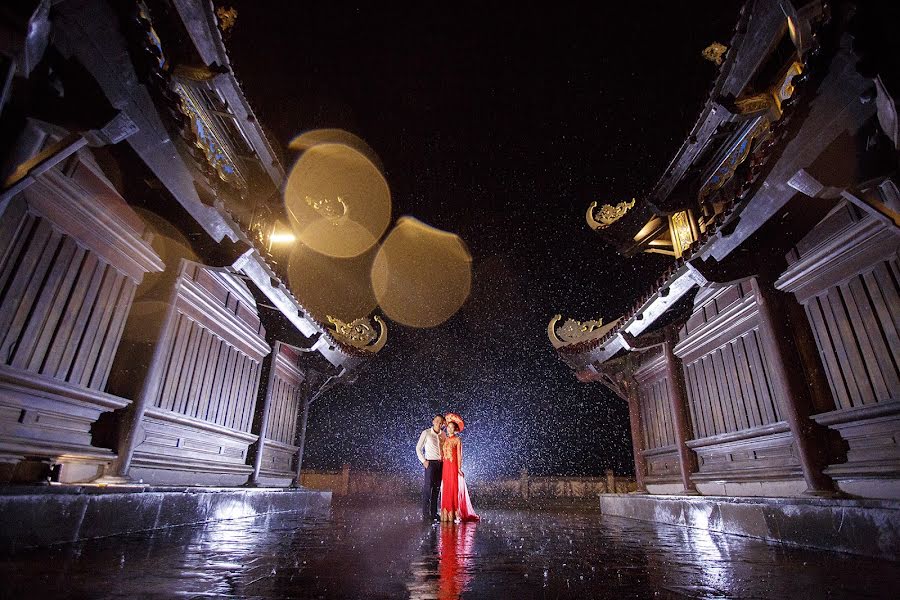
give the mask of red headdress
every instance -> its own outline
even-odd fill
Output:
[[[453,422],[457,427],[457,431],[460,432],[464,431],[465,425],[464,421],[457,413],[447,413],[445,416],[445,420],[449,422]]]

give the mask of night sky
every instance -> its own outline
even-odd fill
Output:
[[[740,6],[738,2],[626,3],[614,9],[597,2],[589,10],[536,8],[457,10],[447,14],[425,2],[414,8],[340,8],[327,3],[289,2],[275,10],[272,3],[240,1],[236,25],[226,41],[237,77],[273,141],[284,147],[297,134],[317,128],[341,128],[360,136],[380,155],[392,194],[394,219],[407,214],[464,238],[473,257],[472,293],[464,307],[447,322],[433,329],[411,329],[389,321],[390,341],[353,385],[328,392],[311,410],[304,467],[338,469],[343,462],[363,469],[421,472],[412,447],[435,412],[458,411],[469,425],[463,437],[467,475],[473,478],[513,474],[524,468],[535,474],[600,474],[608,467],[620,473],[633,473],[626,404],[598,384],[580,384],[556,355],[546,336],[547,321],[558,311],[566,318],[614,320],[655,280],[671,259],[647,253],[627,260],[619,256],[585,225],[583,213],[591,201],[616,203],[649,191],[692,127],[717,73],[700,54],[711,41],[729,42]],[[286,154],[286,169],[295,158]]]

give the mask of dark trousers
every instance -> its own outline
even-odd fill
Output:
[[[425,470],[422,494],[422,504],[423,518],[430,519],[438,516],[438,500],[442,479],[442,461],[431,460]]]

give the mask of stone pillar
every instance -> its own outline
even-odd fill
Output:
[[[293,487],[301,487],[302,465],[308,417],[311,403],[308,399],[304,403],[297,434],[297,444],[298,448],[297,455],[297,465],[294,479],[291,485]]]
[[[625,382],[624,386],[627,392],[630,425],[635,467],[635,474],[636,488],[635,493],[646,493],[647,491],[644,481],[645,475],[645,461],[643,457],[644,437],[640,407],[636,383]]]
[[[799,457],[805,481],[808,487],[805,493],[813,495],[832,495],[836,493],[835,483],[822,471],[828,464],[827,440],[811,418],[812,402],[801,364],[798,360],[799,353],[794,340],[788,316],[792,311],[789,303],[796,301],[793,297],[775,289],[771,281],[754,278],[752,282],[759,313],[761,339],[765,346],[774,387],[782,413],[789,426]]]
[[[269,418],[273,383],[275,379],[275,362],[278,355],[280,342],[274,342],[272,345],[273,349],[271,353],[263,359],[263,363],[262,368],[263,372],[268,374],[263,399],[261,406],[260,423],[258,433],[259,437],[255,445],[255,452],[253,464],[253,470],[249,477],[245,485],[248,487],[257,487],[264,451]]]
[[[615,480],[615,476],[613,470],[609,469],[605,471],[606,481],[607,493],[616,493]]]
[[[696,487],[690,476],[698,470],[697,456],[687,445],[687,441],[693,437],[689,417],[686,389],[681,361],[674,355],[674,349],[676,332],[673,327],[667,334],[663,347],[665,357],[667,376],[669,382],[670,400],[676,445],[678,450],[679,461],[682,483],[684,487],[682,493],[688,495],[694,495],[698,494]]]

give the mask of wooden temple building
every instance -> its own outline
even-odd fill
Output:
[[[610,322],[553,319],[547,331],[558,355],[583,382],[600,382],[628,404],[638,487],[648,493],[735,496],[852,496],[900,499],[900,194],[897,101],[900,96],[900,51],[886,22],[896,24],[890,3],[840,3],[751,0],[743,7],[730,42],[712,44],[703,54],[720,65],[708,99],[687,138],[650,192],[633,200],[588,208],[586,221],[605,243],[626,256],[649,251],[671,257],[671,265],[625,314]]]
[[[311,314],[287,281],[285,252],[273,243],[272,234],[287,227],[281,196],[285,176],[283,161],[241,91],[222,40],[235,15],[210,3],[183,0],[67,1],[33,0],[0,6],[0,387],[0,479],[4,482],[142,482],[146,484],[286,486],[298,483],[310,404],[338,383],[350,382],[386,341],[384,322],[374,326],[365,314],[350,323]]]

